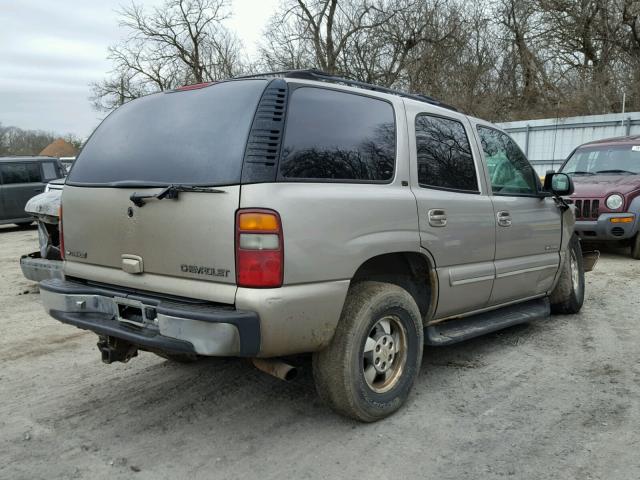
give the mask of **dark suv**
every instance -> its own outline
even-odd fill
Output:
[[[49,157],[23,156],[25,157],[0,157],[0,224],[14,223],[18,225],[30,225],[35,219],[25,212],[25,206],[28,200],[43,191],[48,181],[63,177],[64,169],[57,158]]]
[[[640,237],[638,233],[640,223],[638,219],[640,214],[640,135],[599,140],[578,146],[559,170],[572,176],[575,184],[575,191],[571,198],[575,206],[576,221],[575,232],[585,241],[623,241],[631,245],[631,254],[634,259],[640,259]]]

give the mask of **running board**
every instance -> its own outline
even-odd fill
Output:
[[[550,307],[549,298],[541,298],[474,315],[466,318],[449,320],[442,323],[429,326],[424,329],[424,341],[426,345],[432,345],[436,346],[453,344],[518,324],[539,320],[550,316]]]

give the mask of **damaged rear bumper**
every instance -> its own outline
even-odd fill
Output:
[[[57,260],[50,260],[41,258],[40,252],[35,252],[27,255],[23,255],[20,259],[20,264],[22,272],[25,278],[36,282],[40,282],[47,279],[64,279],[63,268],[63,261]]]
[[[210,356],[256,356],[260,348],[260,323],[258,315],[254,312],[236,310],[232,307],[221,306],[204,303],[188,303],[151,296],[135,291],[126,291],[94,286],[66,280],[51,279],[40,282],[42,302],[47,312],[57,320],[105,336],[121,339],[144,349],[178,353],[191,353]]]

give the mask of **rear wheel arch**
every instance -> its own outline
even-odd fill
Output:
[[[397,285],[409,292],[418,306],[424,323],[433,317],[437,303],[438,293],[438,285],[435,267],[432,259],[427,253],[415,252],[395,252],[378,255],[370,258],[360,265],[351,279],[350,288],[364,281],[375,281],[389,283]]]

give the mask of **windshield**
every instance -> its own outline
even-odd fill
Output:
[[[640,174],[640,146],[621,145],[619,146],[593,147],[576,150],[561,170],[564,173],[576,175],[586,175],[607,174],[618,175]]]
[[[231,185],[240,183],[243,158],[247,140],[256,108],[267,81],[261,79],[224,82],[198,89],[160,93],[139,98],[123,105],[108,116],[92,135],[74,164],[68,177],[67,184],[106,186],[183,184],[188,185]]]

